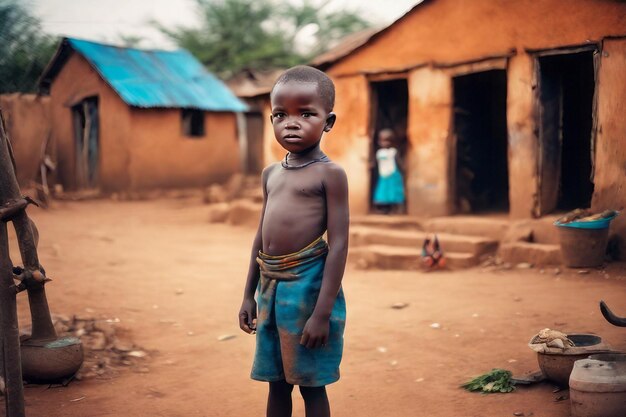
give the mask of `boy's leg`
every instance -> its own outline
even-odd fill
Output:
[[[291,417],[292,413],[292,399],[291,394],[293,389],[293,385],[287,383],[285,380],[274,382],[270,382],[267,409],[267,417]]]
[[[303,397],[305,404],[306,417],[330,417],[330,409],[325,387],[324,386],[318,387],[304,387],[300,386],[300,391]]]

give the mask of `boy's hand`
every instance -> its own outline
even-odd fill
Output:
[[[328,341],[329,329],[329,319],[319,318],[321,317],[311,316],[307,321],[303,330],[303,334],[300,343],[302,345],[309,349],[313,349],[325,346]]]
[[[254,334],[256,331],[257,305],[256,301],[253,299],[244,299],[241,308],[239,312],[239,324],[241,329],[245,332],[249,334]]]

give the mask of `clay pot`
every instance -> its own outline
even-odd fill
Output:
[[[602,354],[592,355],[587,359],[579,360],[575,364],[569,380],[570,391],[571,417],[623,417],[626,412],[626,354]]]
[[[537,353],[539,367],[546,378],[563,387],[567,387],[572,370],[576,361],[587,358],[590,354],[598,353],[609,352],[610,348],[602,342],[601,336],[589,334],[568,334],[567,337],[574,342],[575,346],[565,350],[561,353]]]

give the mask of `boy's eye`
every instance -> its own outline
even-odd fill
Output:
[[[308,118],[314,115],[313,113],[309,112],[305,112],[301,114],[303,118]]]
[[[273,117],[276,118],[281,118],[285,117],[285,113],[279,112],[275,113],[274,113]]]

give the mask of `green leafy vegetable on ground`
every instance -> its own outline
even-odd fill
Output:
[[[484,393],[508,393],[514,391],[515,387],[512,378],[512,373],[507,370],[494,368],[492,371],[479,376],[460,386],[469,391],[475,392],[478,391]]]

